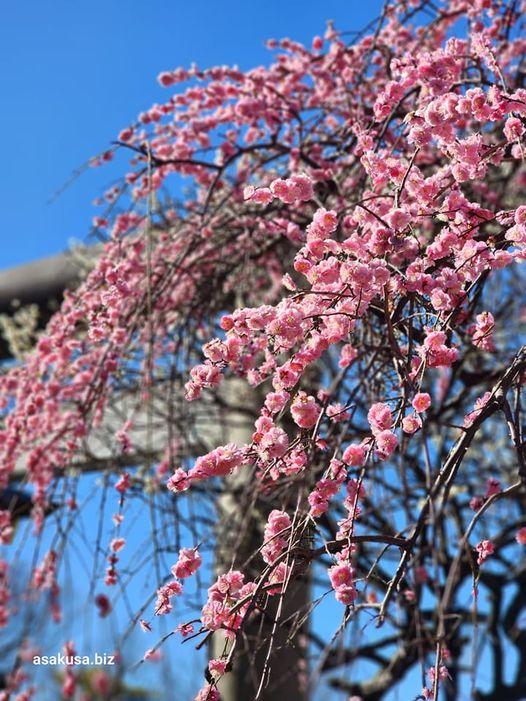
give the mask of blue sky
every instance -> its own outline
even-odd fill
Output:
[[[370,0],[366,3],[346,0],[268,0],[250,3],[243,0],[149,0],[143,3],[138,0],[19,0],[0,4],[0,77],[3,108],[0,112],[0,131],[3,135],[0,199],[3,214],[0,269],[63,250],[71,239],[85,239],[95,212],[92,202],[120,171],[109,169],[89,169],[50,204],[48,199],[68,180],[72,172],[101,150],[142,110],[167,95],[155,82],[160,70],[196,63],[202,67],[226,63],[248,68],[268,61],[269,54],[264,47],[265,38],[286,36],[309,43],[314,34],[323,33],[327,17],[335,20],[338,29],[360,29],[379,13],[384,0]]]

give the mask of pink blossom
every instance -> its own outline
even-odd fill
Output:
[[[112,609],[111,603],[109,599],[106,595],[102,594],[98,594],[95,598],[95,603],[99,610],[99,614],[102,619],[108,616]]]
[[[375,435],[392,427],[393,421],[391,411],[388,405],[384,403],[374,403],[368,411],[367,417],[373,433]]]
[[[469,504],[470,508],[474,511],[478,511],[484,504],[486,500],[482,497],[478,496],[475,496],[470,499]]]
[[[336,600],[344,605],[349,606],[354,602],[358,595],[354,585],[350,585],[346,586],[342,586],[335,590],[335,596]]]
[[[303,174],[292,175],[290,179],[291,187],[296,200],[304,202],[313,198],[314,194],[312,180],[307,176]]]
[[[188,577],[195,573],[202,563],[202,559],[196,548],[182,548],[179,552],[179,557],[177,562],[171,569],[173,576],[178,579],[183,579]]]
[[[477,562],[480,566],[487,557],[493,554],[495,549],[493,543],[488,540],[483,540],[477,544],[475,548],[478,554]]]
[[[110,550],[113,552],[118,552],[125,546],[126,542],[124,538],[120,537],[121,538],[115,538],[111,541],[110,546]]]
[[[244,583],[244,575],[238,571],[230,571],[229,573],[219,576],[215,584],[208,589],[208,599],[202,610],[201,620],[206,629],[215,630],[225,628],[227,637],[231,637],[241,624],[250,602],[249,594],[253,592],[256,586],[253,582]],[[230,611],[239,600],[247,598],[247,600],[242,606],[238,606],[235,612]]]
[[[226,660],[222,659],[213,659],[208,662],[208,667],[212,675],[216,679],[224,675],[226,668],[226,664],[227,664]]]
[[[307,229],[307,241],[322,240],[326,238],[337,229],[337,215],[335,211],[321,208],[315,212],[312,222]]]
[[[203,479],[214,476],[224,476],[229,474],[235,469],[241,466],[245,460],[242,449],[231,443],[224,446],[220,446],[204,456],[198,458],[194,466],[187,475],[192,479]]]
[[[314,491],[311,492],[308,498],[308,501],[310,505],[310,515],[314,517],[318,517],[328,509],[329,503],[329,499],[336,495],[340,488],[340,484],[339,480],[323,479],[317,482]]]
[[[172,85],[176,82],[172,73],[170,72],[163,72],[159,74],[158,79],[159,83],[164,87],[168,87]]]
[[[266,592],[270,595],[274,595],[282,593],[289,577],[291,573],[291,566],[287,565],[286,562],[281,562],[275,567],[274,567],[269,576],[267,583]]]
[[[493,478],[489,478],[486,482],[486,492],[485,497],[488,498],[492,496],[501,492],[501,484],[497,479]]]
[[[131,482],[129,473],[124,472],[119,479],[115,485],[115,489],[122,494],[126,492],[130,488]]]
[[[62,687],[62,693],[65,699],[74,697],[76,689],[76,678],[69,668],[66,670]]]
[[[428,367],[449,367],[458,358],[458,351],[454,348],[447,347],[445,343],[446,339],[446,334],[441,331],[432,331],[428,329],[426,337],[424,341],[423,347],[419,349],[420,356],[425,359]]]
[[[296,424],[302,428],[312,428],[316,423],[320,414],[320,409],[313,396],[309,396],[304,392],[300,390],[293,401],[290,408],[291,414]]]
[[[183,588],[180,582],[174,580],[161,587],[157,591],[157,599],[155,605],[155,615],[161,615],[170,613],[173,607],[171,601],[172,598],[182,593]]]
[[[295,195],[290,185],[289,181],[281,179],[276,179],[271,183],[270,188],[271,191],[274,196],[280,199],[284,202],[289,204],[295,201]]]
[[[128,142],[132,140],[133,134],[133,130],[130,128],[126,128],[122,130],[121,130],[118,136],[118,140],[124,142]]]
[[[168,490],[176,493],[188,489],[190,485],[190,480],[187,472],[181,468],[177,468],[172,476],[168,480],[166,484]]]
[[[268,394],[265,401],[265,405],[271,413],[275,413],[279,412],[283,409],[287,402],[290,398],[290,394],[283,390],[279,392],[272,392]]]
[[[341,421],[346,421],[350,417],[350,413],[346,410],[341,402],[337,402],[336,404],[329,404],[325,412],[328,417],[333,421],[337,423]]]
[[[312,50],[315,51],[320,51],[322,50],[324,41],[322,37],[318,36],[315,36],[312,41]]]
[[[289,444],[289,440],[287,434],[283,429],[274,426],[262,433],[256,432],[254,440],[257,446],[257,451],[262,459],[269,459],[282,457],[287,451]]]
[[[253,186],[249,186],[244,189],[244,196],[245,200],[252,200],[258,204],[267,205],[273,200],[274,196],[269,188],[254,188]]]
[[[179,624],[177,627],[177,631],[180,632],[183,638],[186,637],[194,632],[194,627],[192,624],[186,623],[188,624]]]
[[[278,510],[273,510],[269,516],[264,531],[264,544],[261,550],[262,556],[264,560],[267,564],[272,564],[287,546],[290,535],[291,522],[290,518],[286,512]]]
[[[364,464],[366,459],[367,453],[367,445],[363,443],[358,444],[352,444],[347,447],[342,455],[342,459],[344,463],[354,466],[360,466]]]
[[[469,412],[464,418],[464,427],[469,428],[477,418],[479,416],[491,397],[491,392],[487,391],[483,396],[478,398],[475,402],[473,411]]]
[[[394,229],[400,230],[406,227],[410,220],[410,215],[406,212],[401,209],[395,209],[389,214],[388,221],[389,225]]]
[[[519,226],[526,226],[526,205],[520,205],[515,211],[514,215],[514,219],[515,223]]]
[[[504,128],[504,133],[508,141],[514,141],[521,138],[524,133],[524,127],[521,120],[516,117],[509,117],[506,121]]]
[[[421,418],[415,413],[403,418],[402,425],[403,431],[408,434],[412,434],[421,428],[422,424]]]
[[[493,339],[493,332],[495,324],[493,315],[489,312],[483,312],[477,316],[475,325],[469,328],[472,334],[473,344],[485,351],[492,352],[495,350]]]
[[[343,585],[351,584],[354,580],[354,570],[349,564],[342,564],[340,565],[336,565],[330,568],[328,572],[331,584],[335,589]]]
[[[356,598],[357,594],[354,582],[355,572],[349,563],[341,563],[330,568],[328,572],[330,581],[335,593],[336,600],[345,605],[351,605]]]
[[[429,407],[431,403],[431,398],[429,394],[420,392],[414,396],[412,403],[413,408],[420,413],[426,412]]]
[[[350,344],[345,344],[342,348],[340,354],[339,366],[343,368],[348,366],[354,361],[358,354],[358,351]]]
[[[357,499],[361,499],[365,496],[366,492],[364,484],[361,480],[354,479],[350,479],[347,483],[346,487],[347,487],[348,498],[353,502],[353,509],[354,507],[354,503]]]
[[[286,180],[280,179],[276,179],[271,183],[270,188],[274,196],[289,204],[311,200],[313,196],[313,185],[312,181],[308,176],[301,174],[297,174]]]
[[[395,450],[398,444],[398,440],[395,434],[389,430],[385,430],[375,435],[376,449],[375,453],[381,460],[385,460],[389,458]]]
[[[448,668],[444,665],[440,665],[438,669],[438,673],[439,679],[443,680],[449,678]],[[436,672],[435,667],[430,667],[427,672],[427,676],[428,676],[431,682],[434,682]]]

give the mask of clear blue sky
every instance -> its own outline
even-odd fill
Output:
[[[2,107],[0,114],[1,152],[0,199],[2,218],[0,269],[65,249],[72,238],[85,239],[95,210],[92,202],[118,172],[107,169],[91,169],[73,184],[51,205],[48,198],[69,179],[70,174],[90,157],[101,151],[140,111],[167,95],[155,82],[159,71],[195,62],[202,67],[228,63],[248,68],[269,60],[264,44],[266,38],[286,36],[309,43],[313,35],[324,32],[326,18],[332,18],[340,29],[360,29],[379,13],[384,0],[265,0],[258,2],[233,0],[5,0],[0,8],[0,72]]]

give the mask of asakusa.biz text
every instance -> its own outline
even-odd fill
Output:
[[[115,664],[115,655],[103,654],[96,653],[92,656],[84,655],[65,655],[61,653],[51,655],[33,656],[33,665],[50,665],[54,666],[61,665],[66,665],[103,666]]]

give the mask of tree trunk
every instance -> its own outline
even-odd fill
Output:
[[[304,620],[309,598],[308,580],[305,576],[291,581],[283,597],[276,595],[267,598],[261,607],[265,611],[252,611],[236,643],[239,655],[232,670],[223,677],[218,686],[222,701],[271,701],[290,698],[296,701],[307,701],[306,637]],[[263,542],[263,531],[268,513],[273,509],[272,499],[255,498],[252,492],[252,473],[250,469],[244,469],[225,479],[223,491],[217,502],[217,530],[216,569],[218,574],[238,567],[244,571],[248,580],[256,569],[256,563],[245,565],[249,557],[258,551]],[[239,445],[252,442],[253,418],[258,409],[258,393],[244,382],[233,379],[225,382],[224,396],[225,404],[235,409],[228,409],[225,421],[224,443],[233,442]],[[231,645],[220,630],[213,635],[210,647],[211,658],[220,657]]]

